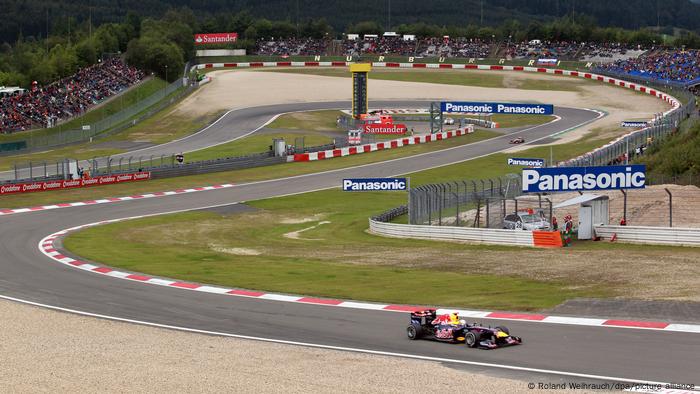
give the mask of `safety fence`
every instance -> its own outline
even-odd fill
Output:
[[[657,91],[662,89],[667,92],[671,92],[679,100],[670,111],[658,114],[648,122],[649,126],[629,133],[614,140],[605,145],[578,157],[559,163],[558,166],[574,167],[583,166],[595,166],[621,164],[625,164],[631,161],[636,157],[643,155],[645,150],[652,144],[658,144],[666,137],[679,129],[681,122],[689,117],[696,109],[695,97],[687,90],[669,85],[660,85],[652,84],[645,80],[641,81],[650,86],[644,91],[652,91],[659,95]],[[613,75],[617,77],[618,73]]]
[[[459,128],[463,127],[465,125],[469,124],[485,128],[500,128],[499,123],[490,120],[488,115],[481,118],[459,117],[455,118],[453,123],[447,124],[448,126],[455,125]],[[416,116],[396,115],[392,115],[393,121],[414,122],[430,122],[431,118],[427,115],[423,116],[420,115]]]
[[[630,243],[656,244],[663,245],[690,246],[700,247],[700,228],[653,227],[645,226],[596,226],[595,231],[596,235],[604,239]]]
[[[445,225],[461,227],[485,227],[489,216],[486,210],[490,201],[515,198],[521,194],[520,178],[516,175],[510,175],[503,178],[480,180],[466,180],[434,184],[421,185],[409,191],[408,212],[410,224],[420,225],[424,224],[441,226]]]
[[[153,115],[189,92],[195,87],[189,84],[185,78],[179,78],[174,82],[168,85],[161,90],[117,112],[91,124],[84,125],[79,129],[62,130],[59,125],[55,131],[30,131],[22,134],[26,135],[24,140],[8,142],[1,147],[0,154],[13,154],[50,148],[85,142],[115,134]],[[111,100],[119,100],[118,96]],[[100,111],[100,109],[93,109],[93,111]]]
[[[487,244],[535,247],[535,243],[533,231],[492,229],[446,226],[442,227],[426,225],[412,225],[382,222],[374,219],[369,219],[369,229],[370,233],[388,237],[446,241],[462,241]]]

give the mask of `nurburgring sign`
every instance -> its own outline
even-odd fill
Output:
[[[545,163],[545,159],[531,158],[507,158],[507,164],[512,166],[535,167],[544,167]]]
[[[344,191],[407,191],[409,187],[409,183],[407,178],[357,178],[353,179],[344,179],[342,186]]]
[[[580,167],[557,167],[522,169],[522,191],[529,193],[558,192],[604,190],[635,189],[645,188],[646,172],[645,165],[624,165],[620,166]]]
[[[441,111],[444,113],[477,113],[500,114],[521,114],[544,115],[553,115],[554,111],[554,106],[550,104],[530,104],[475,102],[441,102]]]

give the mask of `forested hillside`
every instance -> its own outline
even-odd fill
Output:
[[[403,24],[422,22],[429,24],[465,26],[470,24],[497,25],[508,19],[513,19],[524,25],[537,21],[547,21],[567,14],[575,18],[586,18],[601,26],[614,26],[632,29],[650,26],[673,26],[693,30],[700,29],[700,5],[687,0],[638,0],[616,1],[544,0],[339,0],[268,0],[263,2],[255,0],[83,0],[66,1],[35,0],[0,0],[0,42],[14,42],[20,33],[24,36],[45,36],[47,32],[56,34],[91,19],[95,26],[107,22],[121,22],[129,10],[143,17],[161,17],[170,8],[188,7],[194,11],[193,16],[198,19],[214,16],[221,17],[246,9],[255,17],[263,17],[273,20],[288,20],[294,24],[312,19],[325,18],[337,32],[344,32],[349,25],[362,21],[376,21],[383,29],[392,30]]]

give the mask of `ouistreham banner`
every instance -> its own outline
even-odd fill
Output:
[[[151,172],[139,172],[136,173],[100,176],[100,177],[66,180],[61,180],[37,182],[10,184],[6,184],[0,185],[0,195],[24,193],[45,191],[87,187],[127,182],[148,180],[151,176]]]

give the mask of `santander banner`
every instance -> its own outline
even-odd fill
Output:
[[[236,42],[238,38],[238,34],[234,32],[235,33],[217,33],[195,34],[194,37],[194,41],[196,45],[217,44],[222,44]]]
[[[151,176],[151,172],[140,172],[136,173],[101,176],[99,177],[71,180],[61,180],[42,182],[38,182],[15,184],[8,184],[0,185],[0,195],[54,190],[85,187],[135,181],[148,180]]]
[[[385,124],[364,124],[363,129],[364,133],[371,134],[405,134],[407,131],[407,127],[403,124],[383,123]]]

